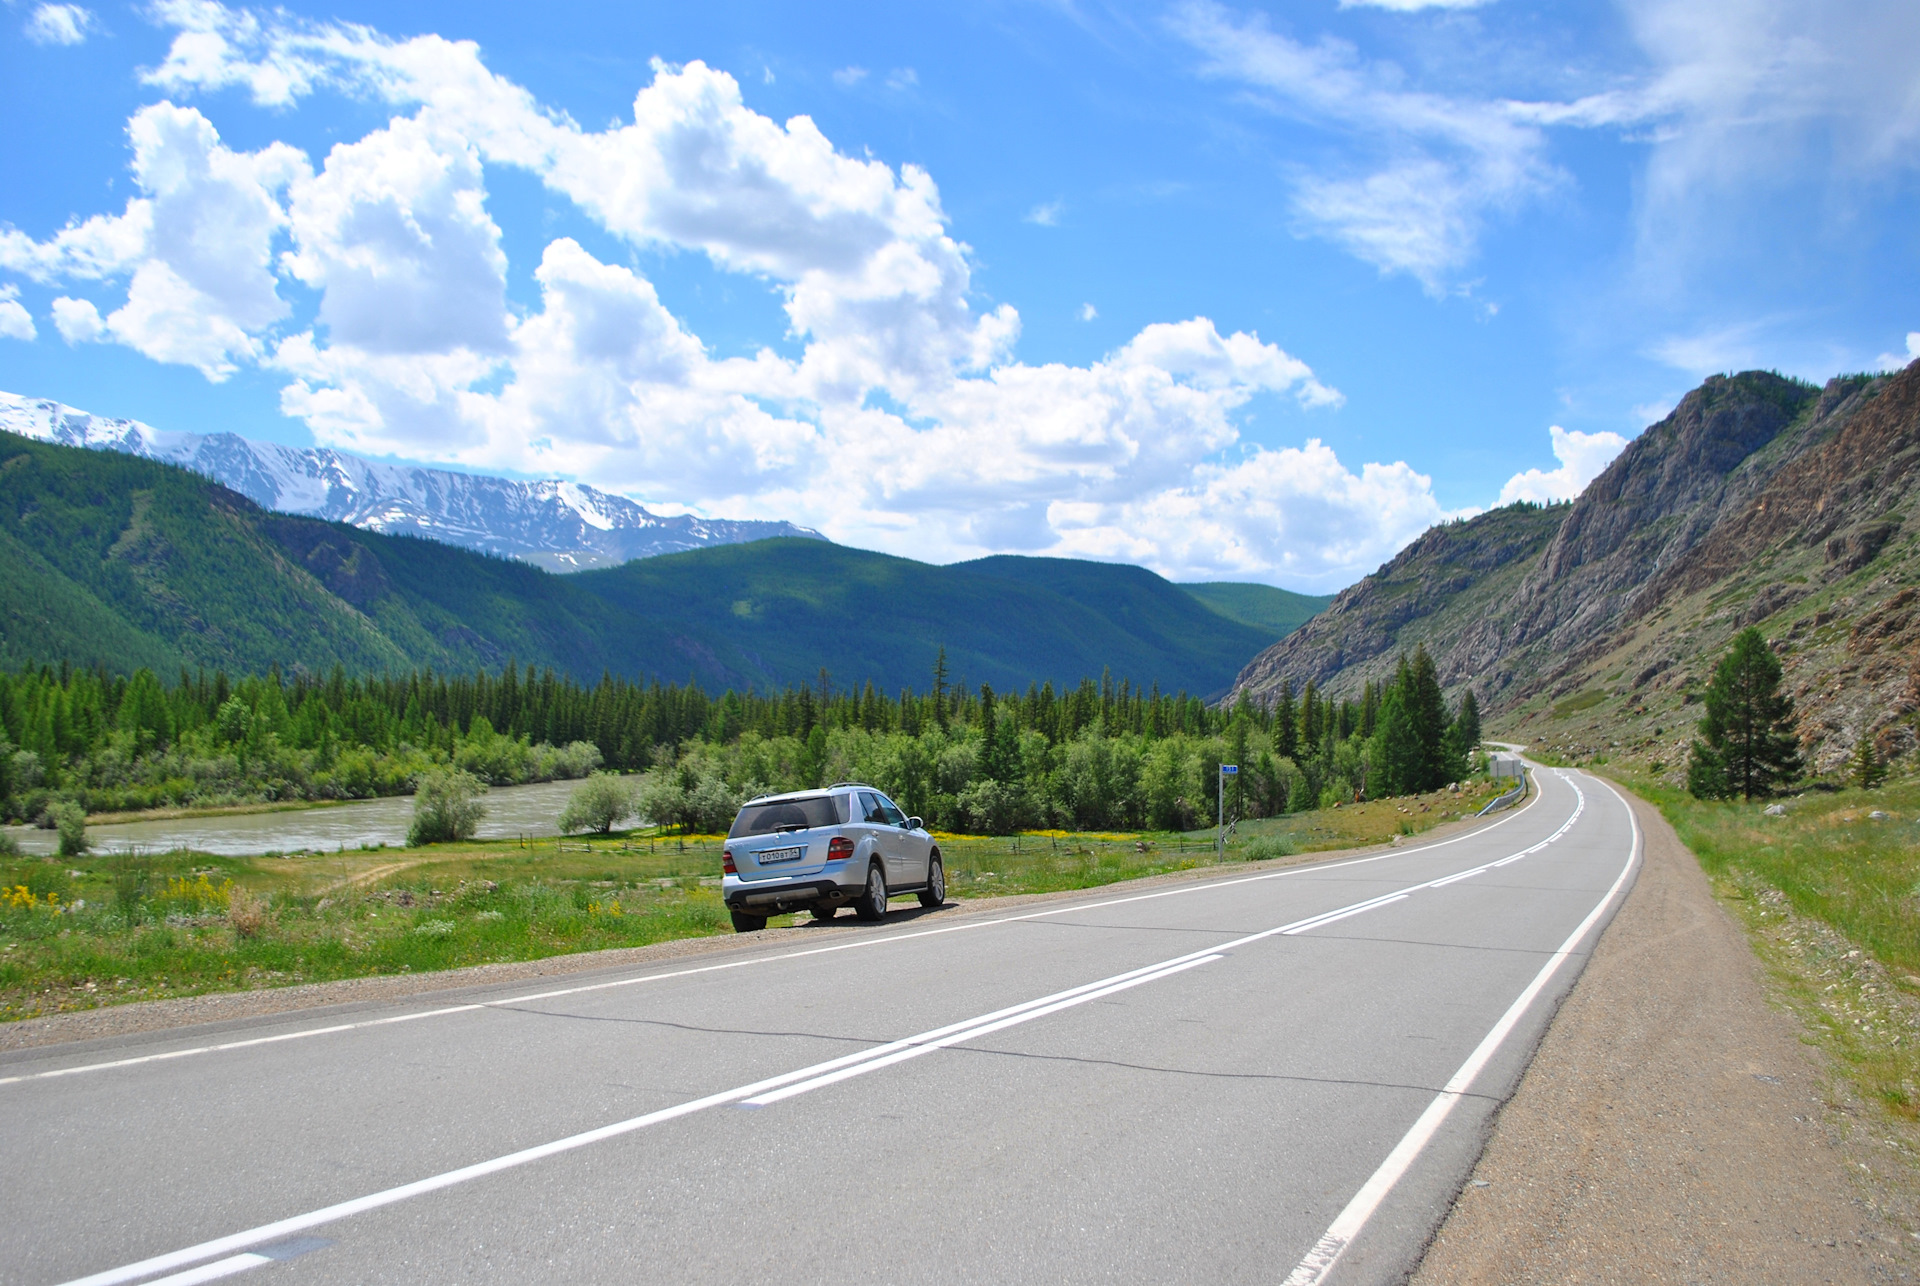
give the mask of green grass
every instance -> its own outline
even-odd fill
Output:
[[[1559,719],[1594,708],[1604,702],[1608,697],[1608,693],[1605,689],[1596,688],[1583,691],[1553,706],[1551,713],[1552,718]]]
[[[720,837],[664,837],[636,832],[607,838],[492,842],[241,859],[177,852],[133,862],[99,855],[69,860],[0,860],[0,888],[20,891],[0,899],[0,1021],[134,1000],[536,959],[732,931],[719,895]],[[1045,832],[1009,837],[939,836],[952,896],[962,900],[1078,889],[1216,864],[1212,832],[1142,834]],[[1240,863],[1379,843],[1469,814],[1495,791],[1479,783],[1455,794],[1445,792],[1242,823],[1228,846],[1226,861]],[[265,905],[257,933],[243,937],[229,908],[233,889]]]
[[[1765,816],[1767,802],[1702,802],[1672,788],[1629,778],[1627,784],[1658,806],[1712,879],[1716,892],[1740,917],[1791,1003],[1861,1091],[1908,1125],[1920,1124],[1920,820],[1920,782],[1908,781],[1871,791],[1811,792],[1786,802],[1786,816]],[[1885,821],[1870,818],[1875,810],[1889,814]]]

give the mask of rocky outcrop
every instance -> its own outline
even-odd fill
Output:
[[[1443,661],[1443,681],[1455,682],[1497,663],[1506,641],[1498,632],[1479,629],[1482,620],[1515,594],[1520,579],[1539,559],[1568,515],[1569,507],[1518,504],[1465,521],[1434,527],[1369,577],[1340,594],[1327,609],[1256,657],[1238,676],[1232,700],[1244,691],[1261,701],[1271,701],[1284,678],[1298,691],[1307,683],[1348,696],[1368,678],[1385,677],[1401,652],[1423,642]]]
[[[1710,379],[1640,437],[1570,506],[1538,511],[1503,510],[1432,531],[1296,633],[1260,654],[1239,676],[1233,693],[1270,701],[1283,678],[1349,696],[1417,643],[1426,645],[1450,689],[1472,685],[1494,721],[1600,746],[1656,743],[1676,724],[1689,728],[1699,713],[1682,709],[1696,697],[1712,661],[1735,630],[1757,623],[1775,638],[1801,709],[1803,735],[1817,763],[1831,766],[1864,735],[1897,751],[1913,745],[1920,700],[1920,628],[1907,583],[1919,580],[1920,363],[1897,375],[1840,377],[1821,389],[1761,371]]]

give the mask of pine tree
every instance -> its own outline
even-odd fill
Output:
[[[1472,688],[1468,687],[1462,695],[1454,721],[1462,727],[1462,739],[1469,752],[1478,748],[1482,738],[1481,718],[1476,696]]]
[[[1272,742],[1276,757],[1292,759],[1296,757],[1298,746],[1297,738],[1296,707],[1290,680],[1283,678],[1273,710]]]
[[[949,670],[946,651],[943,643],[939,648],[933,670],[933,702],[935,722],[943,729],[947,726],[948,716],[946,701],[949,676]]]
[[[1369,794],[1377,798],[1418,791],[1422,771],[1421,750],[1414,723],[1408,711],[1403,688],[1396,683],[1387,689],[1381,705],[1375,734],[1370,744]]]
[[[1704,698],[1705,716],[1699,727],[1705,742],[1695,741],[1688,772],[1689,791],[1702,798],[1742,796],[1747,799],[1768,795],[1792,783],[1801,775],[1802,763],[1794,730],[1792,700],[1779,691],[1783,668],[1757,627],[1748,627],[1736,635],[1729,651],[1716,668]]]
[[[1435,789],[1446,781],[1443,744],[1449,722],[1444,698],[1433,659],[1421,644],[1416,651],[1407,672],[1407,686],[1403,691],[1403,700],[1418,746],[1418,767],[1415,782],[1408,787],[1411,792]]]
[[[1464,779],[1470,771],[1472,754],[1480,742],[1480,727],[1477,700],[1469,687],[1463,694],[1454,716],[1448,726],[1442,745],[1443,781],[1450,783]]]
[[[1863,734],[1857,741],[1855,750],[1848,760],[1848,776],[1857,788],[1867,790],[1877,787],[1885,780],[1887,769],[1876,754],[1872,738]]]

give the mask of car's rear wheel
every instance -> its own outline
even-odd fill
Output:
[[[746,932],[763,930],[766,926],[767,917],[762,915],[754,915],[735,910],[730,912],[732,923],[736,932]]]
[[[943,862],[937,854],[930,859],[929,875],[927,887],[919,896],[920,905],[925,908],[936,908],[944,905],[946,890]]]
[[[817,921],[828,921],[834,919],[839,908],[837,904],[825,903],[817,903],[810,908],[811,917]]]
[[[884,874],[880,866],[876,864],[870,867],[865,891],[855,902],[856,913],[861,920],[876,921],[883,919],[886,914],[888,905],[888,894]]]

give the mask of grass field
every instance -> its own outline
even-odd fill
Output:
[[[124,1001],[513,961],[732,931],[719,894],[720,836],[664,837],[642,831],[584,840],[500,841],[253,858],[221,858],[186,851],[138,859],[97,856],[62,861],[15,858],[0,861],[0,1019],[9,1020]],[[939,836],[953,899],[967,899],[1083,888],[1215,863],[1212,833],[1039,833],[996,838]],[[1470,813],[1497,791],[1483,782],[1464,789],[1242,823],[1228,844],[1228,863],[1376,844]]]

